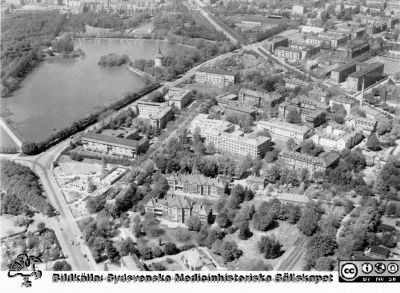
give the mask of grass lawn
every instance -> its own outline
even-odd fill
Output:
[[[243,255],[240,257],[239,262],[236,268],[240,269],[243,268],[248,267],[250,263],[254,263],[255,260],[262,260],[266,263],[272,264],[273,268],[275,264],[279,262],[283,255],[278,258],[273,260],[269,260],[265,259],[260,253],[257,246],[262,236],[270,236],[275,235],[276,239],[282,244],[282,250],[285,251],[293,248],[295,243],[301,234],[297,227],[286,222],[282,221],[278,221],[279,225],[275,228],[269,231],[263,232],[256,230],[250,224],[250,229],[253,233],[253,236],[246,240],[242,240],[238,238],[239,230],[232,234],[226,236],[225,239],[235,241],[240,249],[243,251]]]
[[[216,86],[211,85],[207,84],[200,84],[195,83],[191,84],[187,84],[183,87],[190,90],[196,89],[195,90],[204,94],[208,94],[212,96],[216,96],[222,93],[222,89]]]

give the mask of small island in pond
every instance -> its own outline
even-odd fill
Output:
[[[110,53],[110,54],[103,56],[101,56],[99,62],[98,60],[98,65],[104,67],[111,67],[120,66],[126,64],[131,64],[131,60],[129,58],[126,54],[120,55],[114,53]]]

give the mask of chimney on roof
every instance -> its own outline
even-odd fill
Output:
[[[360,102],[360,107],[362,107],[364,98],[364,93],[365,87],[364,89],[365,85],[365,77],[363,77],[362,86],[362,90]]]

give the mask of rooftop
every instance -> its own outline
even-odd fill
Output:
[[[256,122],[257,125],[266,126],[271,126],[283,129],[287,129],[293,131],[301,133],[306,133],[311,130],[310,129],[309,127],[305,126],[288,123],[288,122],[275,119],[274,120],[270,119],[272,120],[261,120]]]
[[[359,78],[364,76],[368,74],[368,73],[381,67],[382,67],[383,69],[384,65],[383,63],[375,62],[376,63],[371,63],[369,66],[365,67],[358,71],[354,72],[349,75],[350,77]]]
[[[131,148],[133,149],[139,147],[144,141],[145,140],[140,141],[128,139],[120,138],[99,134],[91,133],[87,133],[89,134],[85,134],[82,136],[82,140],[84,140],[96,142],[104,144],[109,144],[117,146],[119,146],[127,148]]]
[[[214,74],[225,75],[234,76],[237,74],[235,73],[219,69],[212,68],[206,67],[202,67],[198,69],[198,72],[202,72]]]

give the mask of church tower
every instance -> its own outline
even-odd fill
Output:
[[[155,66],[155,67],[159,67],[163,66],[163,60],[164,58],[161,52],[160,45],[159,48],[158,53],[156,53],[154,58]]]

